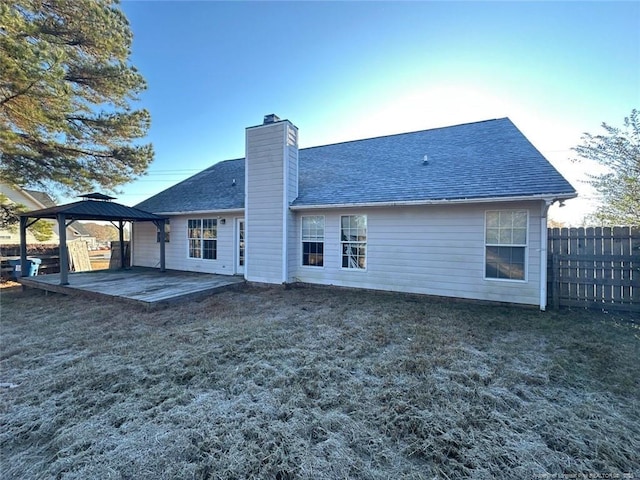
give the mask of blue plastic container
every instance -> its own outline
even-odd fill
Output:
[[[30,258],[28,259],[27,260],[27,266],[29,269],[28,275],[26,276],[34,276],[38,275],[39,268],[41,263],[42,263],[42,260],[38,258]]]
[[[38,273],[39,267],[42,261],[41,259],[37,258],[27,258],[27,276],[36,276]],[[22,278],[21,259],[11,259],[7,261],[10,263],[8,264],[14,268],[10,277],[14,280],[18,280],[21,276]]]

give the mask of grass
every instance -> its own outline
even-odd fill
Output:
[[[286,479],[640,478],[640,331],[637,324],[618,315],[579,311],[541,312],[516,307],[467,304],[416,296],[309,287],[289,289],[252,287],[218,294],[203,300],[151,312],[106,300],[84,300],[32,290],[4,289],[1,294],[0,421],[1,477],[5,479],[171,479]]]

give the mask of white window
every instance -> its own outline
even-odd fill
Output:
[[[366,269],[367,224],[367,217],[364,215],[350,215],[346,216],[341,216],[341,236],[342,258],[342,267],[350,269]]]
[[[198,258],[214,260],[217,258],[217,219],[189,219],[187,232],[189,247],[189,257],[194,258]]]
[[[517,280],[525,280],[528,215],[528,211],[487,211],[485,220],[485,247],[486,251],[485,272],[485,278]]]
[[[312,266],[323,267],[324,238],[325,216],[302,216],[302,265],[307,266]]]

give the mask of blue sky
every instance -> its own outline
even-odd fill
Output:
[[[152,113],[152,127],[148,138],[153,144],[157,155],[146,177],[122,187],[118,201],[131,206],[218,161],[244,156],[244,127],[260,124],[264,115],[273,112],[299,126],[301,147],[306,147],[508,116],[534,144],[577,188],[584,198],[567,202],[567,207],[552,211],[553,218],[577,224],[592,205],[592,193],[581,182],[586,171],[595,171],[596,166],[568,161],[583,132],[599,133],[601,121],[620,126],[632,108],[640,108],[640,3],[632,2],[274,2],[123,1],[122,8],[130,22],[134,37],[131,61],[147,79],[149,87],[139,102]]]

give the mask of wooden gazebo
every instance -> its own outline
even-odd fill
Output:
[[[80,220],[94,220],[111,222],[119,229],[121,267],[124,268],[124,222],[152,222],[164,233],[166,218],[142,210],[112,202],[115,198],[99,193],[93,193],[80,196],[83,200],[67,204],[24,213],[20,215],[20,251],[22,276],[27,276],[27,264],[26,229],[41,219],[52,219],[57,221],[59,226],[60,252],[60,285],[68,285],[69,262],[67,249],[66,228],[74,222]],[[160,271],[165,272],[165,236],[160,234]]]

